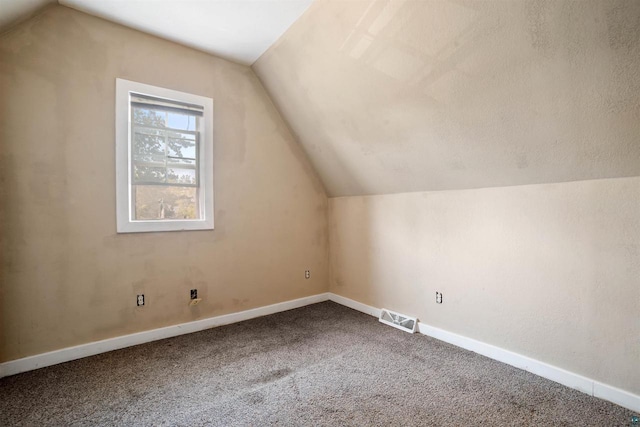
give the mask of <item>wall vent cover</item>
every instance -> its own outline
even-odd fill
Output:
[[[417,319],[412,317],[397,313],[391,311],[386,309],[382,309],[379,319],[379,321],[383,323],[396,328],[410,333],[414,333],[417,328]]]

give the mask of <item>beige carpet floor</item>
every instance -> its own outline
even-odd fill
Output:
[[[245,322],[111,352],[1,379],[0,384],[0,426],[91,426],[96,425],[189,426],[478,426],[629,426],[632,413],[625,409],[501,363],[422,335],[412,335],[381,324],[374,318],[330,302],[326,302]]]

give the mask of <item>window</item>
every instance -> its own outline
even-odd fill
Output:
[[[116,163],[117,229],[118,233],[213,229],[213,101],[209,98],[124,80],[116,79]]]

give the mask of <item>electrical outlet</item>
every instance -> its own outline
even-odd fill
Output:
[[[190,299],[193,300],[198,298],[197,289],[191,289],[190,292]]]
[[[139,294],[141,295],[137,295],[137,306],[144,306],[145,304],[145,299],[144,294]]]
[[[439,292],[436,291],[436,303],[441,304],[442,304],[443,300],[443,294]]]
[[[305,279],[310,279],[310,270],[305,270]]]

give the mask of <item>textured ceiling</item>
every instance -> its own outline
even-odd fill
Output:
[[[253,66],[310,157],[332,196],[487,187],[640,175],[640,1],[490,1],[464,0],[410,1],[396,0],[338,1],[316,0],[302,17]]]

